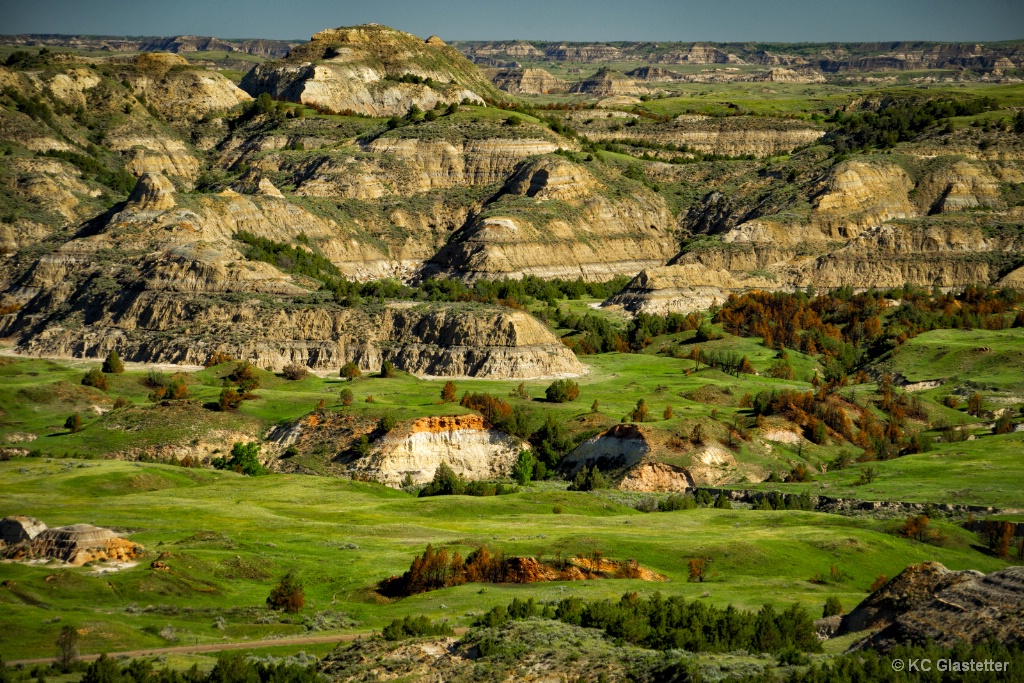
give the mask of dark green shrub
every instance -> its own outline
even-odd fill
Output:
[[[561,379],[555,381],[547,387],[545,393],[548,401],[560,403],[576,400],[579,396],[579,386],[575,381],[567,379]]]
[[[88,371],[82,380],[82,384],[86,386],[90,386],[104,391],[108,390],[109,386],[106,376],[98,369],[95,368]]]
[[[124,364],[116,350],[112,350],[108,355],[103,364],[102,369],[102,373],[118,374],[123,373],[125,369]]]

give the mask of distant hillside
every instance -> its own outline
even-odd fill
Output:
[[[992,44],[915,42],[859,43],[744,43],[632,42],[588,43],[511,41],[459,41],[451,43],[474,62],[490,65],[500,62],[572,62],[599,63],[637,61],[653,64],[742,64],[813,67],[829,73],[894,70],[967,68],[972,69],[1019,68],[1024,62],[1024,41],[1001,42]]]
[[[48,34],[19,34],[15,35],[0,35],[0,44],[34,47],[49,47],[118,52],[160,52],[183,53],[214,51],[237,52],[267,58],[278,58],[286,56],[293,45],[299,42],[261,39],[245,39],[237,40],[185,35],[168,37],[140,36],[103,36]]]

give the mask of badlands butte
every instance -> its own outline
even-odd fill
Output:
[[[335,650],[316,669],[334,680],[700,680],[844,680],[837,671],[906,643],[924,648],[989,647],[1020,664],[1024,477],[1024,44],[856,43],[838,44],[445,42],[372,24],[321,30],[307,41],[225,40],[208,37],[0,36],[0,478],[0,511],[12,533],[0,548],[0,653],[6,660],[50,656],[62,624],[76,625],[83,653],[342,632],[395,634]],[[263,608],[268,591],[288,571],[305,580],[307,606],[300,617]],[[391,620],[421,616],[474,630],[456,640],[444,629]],[[689,639],[734,619],[749,619],[728,638]]]

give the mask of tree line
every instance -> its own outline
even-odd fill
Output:
[[[742,611],[730,606],[722,609],[697,600],[688,601],[682,596],[663,597],[659,592],[646,599],[634,593],[626,593],[617,603],[607,600],[585,601],[575,596],[546,604],[516,599],[507,607],[501,606],[493,608],[478,620],[477,625],[495,627],[512,620],[536,617],[551,619],[578,626],[603,630],[613,640],[658,650],[686,650],[692,652],[729,652],[739,650],[760,653],[778,653],[792,649],[802,652],[820,652],[822,648],[816,636],[813,620],[808,612],[796,603],[781,612],[768,603],[757,612]]]

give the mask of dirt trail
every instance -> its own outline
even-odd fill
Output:
[[[234,642],[212,643],[126,651],[110,652],[106,653],[108,657],[140,657],[165,654],[190,654],[216,652],[228,650],[249,649],[297,645],[309,645],[336,642],[340,643],[371,636],[373,631],[338,635],[315,636]],[[6,666],[45,664],[53,662],[54,658],[39,658],[35,659],[6,660]],[[101,654],[85,654],[78,658],[83,661],[93,661],[99,658]],[[469,629],[463,628],[454,629],[456,635],[462,635]]]

